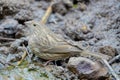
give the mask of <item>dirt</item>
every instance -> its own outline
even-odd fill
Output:
[[[107,54],[108,55],[112,55],[112,57],[114,57],[119,54],[120,54],[120,0],[69,0],[60,0],[56,0],[56,4],[53,7],[53,12],[50,16],[48,20],[46,25],[54,32],[62,36],[66,39],[68,39],[72,40],[77,43],[82,44],[82,48],[83,47],[95,52],[102,52]],[[20,60],[24,50],[23,43],[26,47],[27,45],[27,36],[25,35],[29,29],[25,26],[24,22],[32,20],[35,20],[40,21],[42,17],[43,17],[46,10],[49,5],[51,0],[0,0],[0,69],[3,69],[10,66],[9,64],[13,63],[15,64]],[[52,72],[51,72],[47,74],[53,75],[57,79],[75,80],[79,80],[79,77],[77,77],[69,71],[64,68],[63,63],[67,63],[64,61],[60,61],[62,68],[66,70],[64,73],[57,74],[57,71],[53,69]],[[29,54],[26,59],[25,63],[28,67],[27,63],[32,64],[31,61],[37,61],[38,63],[41,62],[41,59],[32,57],[32,54]],[[119,67],[120,61],[118,60],[111,64],[111,65],[115,71],[119,76],[120,78],[120,69]],[[3,71],[2,74],[9,73],[9,69],[7,73],[7,71]],[[3,76],[0,76],[0,80],[4,80]],[[10,39],[1,39],[1,37],[8,38]],[[106,46],[110,46],[107,49]],[[115,80],[113,79],[108,79],[111,80]],[[44,73],[44,77],[46,77]],[[36,68],[35,65],[34,68]],[[41,71],[44,72],[44,70]]]

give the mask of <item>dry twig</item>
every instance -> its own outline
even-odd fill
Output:
[[[24,54],[23,53],[22,57],[20,61],[18,61],[17,65],[20,65],[27,55],[28,51],[26,47],[23,45],[24,49],[25,47]]]
[[[0,44],[0,47],[5,46],[9,46],[13,43],[11,42],[7,42],[9,43],[4,43]]]
[[[119,76],[116,74],[112,68],[107,61],[108,60],[103,59],[102,60],[106,65],[110,71],[110,72],[114,77],[116,80],[120,80]]]
[[[44,16],[43,16],[41,21],[44,25],[46,23],[48,18],[50,15],[52,11],[52,7],[53,3],[52,1],[49,7],[48,7],[46,11]]]
[[[0,40],[11,41],[15,41],[17,39],[9,38],[0,37]]]
[[[115,61],[120,58],[120,54],[116,56],[109,61],[109,64],[111,64]]]

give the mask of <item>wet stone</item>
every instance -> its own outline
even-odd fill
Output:
[[[69,0],[59,0],[55,2],[52,7],[53,8],[53,12],[58,13],[62,15],[65,15],[68,11],[73,5],[73,3]]]
[[[95,38],[98,40],[104,39],[105,38],[104,34],[103,34],[97,33],[99,34],[95,34]]]
[[[100,48],[99,49],[100,53],[101,53],[114,57],[116,53],[116,49],[110,46],[104,46]]]
[[[17,13],[14,17],[15,19],[19,21],[24,21],[22,22],[26,21],[31,20],[33,19],[33,15],[31,11],[29,10],[19,10],[21,11]]]
[[[86,34],[86,37],[88,40],[94,38],[94,33],[90,33]]]
[[[8,15],[12,15],[18,12],[19,12],[20,9],[23,9],[28,8],[29,4],[29,1],[27,0],[0,0],[0,5],[1,3],[0,8],[0,14],[4,15],[2,16]]]
[[[4,65],[0,63],[0,69],[3,69],[5,66]]]
[[[2,36],[13,37],[14,37],[14,35],[16,32],[16,30],[18,23],[16,20],[12,19],[6,19],[0,26],[3,30],[2,34],[1,32]]]

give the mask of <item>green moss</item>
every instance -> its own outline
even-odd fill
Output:
[[[78,6],[79,5],[75,4],[74,3],[73,8],[77,8]]]

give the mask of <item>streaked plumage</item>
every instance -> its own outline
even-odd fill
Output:
[[[46,26],[43,24],[39,22],[33,21],[29,21],[25,23],[31,30],[30,36],[29,37],[29,41],[28,43],[30,48],[32,52],[38,56],[43,59],[50,60],[57,60],[62,59],[78,54],[86,54],[95,56],[99,57],[101,57],[95,54],[90,53],[84,50],[70,44],[60,37],[58,36],[53,32]]]

